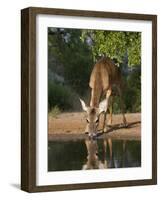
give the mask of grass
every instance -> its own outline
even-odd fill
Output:
[[[54,106],[49,112],[49,116],[54,118],[58,116],[56,115],[58,115],[62,112],[61,111],[58,106]]]

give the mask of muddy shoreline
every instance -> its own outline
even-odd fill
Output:
[[[84,128],[86,124],[85,121],[85,117],[84,113],[80,112],[81,113],[63,113],[54,118],[53,117],[49,117],[48,124],[48,141],[58,141],[63,140],[61,141],[78,140],[83,140],[89,137],[84,132]],[[128,113],[130,114],[126,114],[127,121],[128,123],[128,127],[126,128],[119,125],[122,123],[122,115],[118,114],[117,115],[113,115],[113,123],[112,127],[108,128],[108,130],[106,133],[102,133],[101,130],[101,122],[99,128],[100,130],[98,134],[98,139],[107,139],[109,138],[117,140],[141,140],[141,114],[139,113]]]

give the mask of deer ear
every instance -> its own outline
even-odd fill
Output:
[[[84,101],[80,99],[81,105],[82,105],[82,109],[85,111],[87,111],[87,107]]]
[[[99,113],[106,112],[108,107],[108,101],[109,100],[105,99],[104,100],[100,102],[99,107]]]

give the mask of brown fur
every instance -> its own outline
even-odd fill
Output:
[[[115,84],[117,85],[121,83],[121,77],[120,72],[117,66],[107,57],[103,57],[96,63],[92,71],[90,78],[89,86],[91,87],[92,91],[90,106],[97,107],[99,103],[101,95],[107,91],[111,87]]]
[[[101,59],[95,64],[91,74],[90,79],[89,85],[91,88],[91,95],[90,106],[86,107],[84,101],[83,103],[81,99],[82,106],[87,113],[87,125],[85,131],[85,133],[89,133],[90,136],[95,136],[97,133],[98,123],[99,117],[102,112],[104,113],[103,130],[105,132],[107,131],[106,126],[106,121],[107,111],[108,107],[110,112],[110,116],[109,120],[108,125],[112,125],[112,102],[109,109],[109,105],[109,99],[112,101],[112,96],[111,98],[112,92],[112,87],[115,85],[118,91],[120,98],[120,103],[122,112],[123,120],[124,125],[126,126],[126,119],[124,113],[124,106],[122,98],[122,93],[121,88],[122,84],[121,78],[121,74],[118,67],[107,57],[104,57]],[[106,96],[105,100],[101,102],[100,103],[100,99],[103,94],[107,95]]]

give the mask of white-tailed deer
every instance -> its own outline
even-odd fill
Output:
[[[106,124],[106,118],[108,107],[108,105],[109,99],[112,93],[112,89],[115,85],[117,89],[120,97],[120,101],[123,119],[123,123],[126,127],[126,119],[124,113],[124,106],[122,98],[122,92],[121,88],[122,88],[121,74],[119,68],[113,63],[111,59],[107,57],[103,57],[95,64],[91,74],[90,79],[89,85],[91,89],[91,93],[90,106],[86,106],[85,102],[84,101],[80,99],[81,104],[84,111],[86,111],[87,115],[87,125],[84,133],[88,133],[90,137],[95,137],[97,134],[97,130],[99,121],[99,117],[101,113],[104,113],[103,129],[103,133],[107,131]],[[110,109],[110,115],[109,122],[108,124],[112,125],[112,105]],[[106,96],[105,100],[104,100],[100,102],[101,97],[105,95]]]

